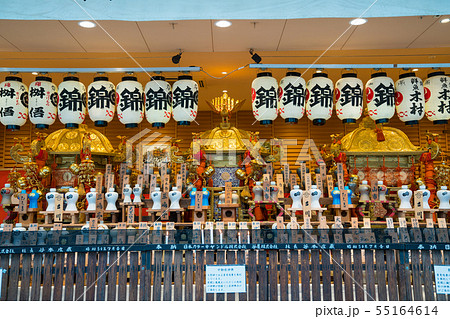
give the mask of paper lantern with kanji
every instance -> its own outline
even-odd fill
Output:
[[[25,124],[28,116],[28,89],[26,85],[22,83],[22,79],[17,76],[6,76],[5,81],[0,84],[0,122],[5,125],[7,130],[20,130],[20,127]]]
[[[78,126],[84,122],[86,114],[86,90],[84,84],[80,82],[78,77],[74,76],[69,76],[64,78],[63,82],[58,87],[59,100],[58,105],[58,116],[60,120],[65,126],[67,128],[78,128]]]
[[[376,122],[376,124],[388,123],[390,118],[395,114],[395,89],[393,80],[387,76],[386,72],[379,72],[372,74],[371,79],[366,84],[366,99],[369,117]]]
[[[122,82],[119,83],[116,88],[117,104],[117,114],[120,122],[125,125],[126,128],[134,128],[138,126],[142,121],[144,117],[144,101],[145,97],[142,85],[138,82],[136,76],[126,76],[122,78]]]
[[[198,109],[198,84],[194,81],[190,75],[180,75],[178,79],[174,84],[172,88],[173,98],[173,107],[172,112],[174,120],[177,121],[178,125],[190,125],[190,122],[194,121],[197,115]]]
[[[335,83],[335,87],[336,113],[338,117],[344,124],[351,123],[355,123],[361,117],[363,110],[363,94],[364,86],[362,81],[358,79],[356,73],[344,73],[341,78]]]
[[[278,89],[279,93],[279,112],[280,116],[284,119],[286,123],[297,123],[299,119],[303,117],[305,110],[305,101],[306,85],[305,81],[301,76],[300,72],[293,72],[289,71],[291,72],[287,72],[285,77],[281,79],[280,84]]]
[[[416,73],[410,72],[399,75],[399,79],[395,83],[395,101],[398,118],[407,125],[413,125],[418,124],[425,114],[424,105],[425,107],[424,89],[422,80],[414,75]]]
[[[145,89],[146,98],[145,105],[146,109],[145,114],[148,122],[152,124],[152,127],[161,128],[165,127],[165,124],[170,120],[172,109],[172,93],[170,84],[166,82],[164,76],[153,76],[151,81],[146,84]]]
[[[51,78],[46,76],[37,76],[34,82],[31,83],[29,89],[29,116],[31,123],[33,123],[37,129],[46,129],[55,122],[57,116],[58,94],[58,87],[53,83]]]
[[[94,123],[95,126],[100,127],[105,127],[114,118],[116,98],[115,87],[113,83],[109,81],[108,77],[104,76],[96,76],[93,81],[88,87],[88,113],[90,118]]]
[[[429,74],[427,78],[424,83],[425,107],[425,113],[428,119],[434,123],[432,124],[446,124],[450,118],[450,77],[445,75],[444,71],[437,71]]]
[[[257,74],[257,78],[253,80],[252,85],[252,106],[253,114],[256,120],[260,122],[261,125],[270,125],[276,119],[278,111],[278,98],[277,94],[278,88],[278,84],[276,79],[272,77],[272,72],[261,72]]]
[[[307,82],[306,87],[306,112],[308,119],[312,120],[314,125],[320,126],[325,124],[327,120],[331,117],[333,108],[333,82],[328,77],[327,73],[314,73],[312,79]]]

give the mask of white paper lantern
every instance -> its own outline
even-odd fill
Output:
[[[422,80],[414,75],[416,74],[410,71],[409,73],[401,74],[395,84],[396,93],[395,94],[395,100],[398,118],[407,125],[413,125],[418,124],[425,114],[424,105],[425,107],[424,89]]]
[[[278,88],[278,84],[276,79],[272,77],[272,72],[261,72],[257,74],[257,78],[253,80],[252,85],[252,106],[253,114],[257,121],[259,121],[261,125],[270,125],[276,119],[278,111],[278,99],[277,94]]]
[[[432,124],[446,124],[450,118],[450,77],[445,75],[444,71],[437,71],[429,74],[424,84],[425,106],[425,113],[428,119],[434,123]]]
[[[290,72],[292,71],[286,73],[286,75],[281,81],[278,89],[279,93],[279,112],[280,116],[284,119],[286,123],[297,123],[299,119],[303,117],[305,110],[305,103],[306,85],[305,81],[301,76],[300,72]]]
[[[29,116],[31,123],[33,123],[37,129],[46,129],[55,122],[57,116],[58,94],[58,87],[53,83],[51,78],[46,76],[37,76],[34,82],[31,83],[29,89]]]
[[[20,130],[20,126],[25,125],[28,115],[28,87],[22,83],[22,79],[17,76],[6,76],[5,81],[0,84],[0,122],[5,125],[7,130]]]
[[[173,95],[173,107],[172,112],[174,120],[177,121],[178,125],[190,125],[190,122],[194,121],[197,115],[198,109],[198,84],[192,80],[192,76],[188,75],[183,75],[178,77],[178,80],[174,84],[172,89]]]
[[[369,117],[377,124],[388,123],[390,118],[395,114],[395,89],[393,80],[387,76],[386,72],[378,72],[371,75],[371,79],[366,84],[366,99]]]
[[[138,82],[136,76],[126,76],[122,78],[122,82],[119,83],[116,88],[117,102],[117,112],[119,120],[127,128],[133,128],[137,127],[139,123],[141,123],[144,117],[144,110],[143,106],[145,97],[142,85]]]
[[[63,82],[58,87],[59,100],[58,105],[58,116],[60,120],[65,126],[67,128],[78,128],[78,126],[84,122],[86,114],[86,90],[84,84],[80,82],[78,77],[74,76],[69,76],[64,78]]]
[[[341,78],[335,84],[336,113],[338,117],[344,124],[351,123],[355,123],[361,117],[363,110],[363,94],[364,86],[362,81],[358,79],[356,73],[344,73]]]
[[[104,76],[98,76],[94,77],[94,81],[88,87],[88,111],[89,115],[95,126],[100,127],[105,127],[114,118],[115,110],[116,95],[115,90],[114,84],[109,81],[108,77]]]
[[[308,81],[306,85],[307,90],[306,93],[306,112],[308,119],[312,120],[314,125],[320,126],[325,124],[327,119],[331,118],[333,107],[333,82],[328,77],[327,73],[313,73],[313,78]]]
[[[164,76],[153,76],[151,81],[146,84],[145,89],[146,99],[145,103],[146,109],[145,113],[148,122],[152,124],[152,127],[161,128],[165,127],[165,124],[170,120],[172,109],[172,93],[170,84],[166,82]]]

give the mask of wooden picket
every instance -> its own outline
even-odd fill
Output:
[[[4,254],[0,255],[0,266],[2,273],[1,300],[67,300],[113,300],[168,301],[172,300],[243,301],[268,300],[272,301],[305,300],[322,301],[337,300],[387,300],[391,301],[404,300],[447,300],[448,296],[435,293],[433,265],[448,264],[450,256],[448,249],[402,249],[400,245],[395,249],[372,248],[368,246],[362,249],[350,247],[335,249],[329,246],[323,250],[319,245],[329,242],[328,234],[319,236],[307,234],[304,241],[294,248],[292,243],[281,249],[263,249],[255,247],[251,249],[196,249],[190,248],[165,250],[161,249],[148,250],[130,247],[116,251],[58,252],[44,252]],[[247,290],[243,293],[222,293],[212,294],[206,293],[205,266],[210,265],[246,265]],[[437,229],[412,229],[404,234],[400,233],[401,241],[413,243],[448,243],[448,231]],[[334,232],[334,243],[339,244],[343,236]],[[355,236],[344,238],[346,242],[354,240]]]

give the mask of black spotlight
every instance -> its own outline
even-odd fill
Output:
[[[173,56],[172,58],[172,62],[175,64],[178,64],[180,62],[181,58],[182,52],[178,53],[178,54]]]
[[[256,53],[255,54],[253,49],[250,49],[249,52],[251,55],[252,60],[256,63],[259,64],[261,62],[262,58]]]

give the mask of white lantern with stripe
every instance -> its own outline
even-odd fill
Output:
[[[46,76],[37,76],[34,82],[31,83],[29,89],[29,116],[31,123],[33,123],[37,129],[46,129],[55,122],[57,116],[58,94],[58,87],[53,83],[51,78]]]
[[[28,116],[28,89],[26,85],[22,83],[22,79],[17,76],[6,76],[5,81],[0,84],[0,122],[5,125],[7,130],[20,130],[20,127],[25,124]]]
[[[108,77],[102,75],[94,77],[94,81],[88,87],[88,111],[90,119],[93,121],[95,126],[100,127],[104,127],[114,119],[116,98],[115,87],[113,83],[109,81]]]
[[[378,124],[388,123],[390,118],[392,118],[395,112],[395,89],[393,80],[387,76],[386,72],[378,72],[372,74],[371,79],[366,84],[366,99],[369,117]]]
[[[361,117],[363,110],[363,94],[364,86],[362,81],[357,78],[357,73],[344,73],[341,78],[335,84],[336,113],[338,117],[344,124],[351,123],[355,123]]]
[[[418,124],[425,114],[424,105],[425,107],[424,90],[423,83],[421,79],[415,76],[415,72],[400,74],[399,79],[395,83],[395,101],[398,118],[407,125],[413,125]]]
[[[428,74],[428,78],[424,81],[425,105],[425,113],[428,119],[434,123],[432,124],[447,124],[450,117],[450,77],[445,75],[444,71],[436,71]]]
[[[306,93],[306,112],[308,119],[312,120],[314,125],[320,126],[325,124],[326,120],[330,119],[332,114],[333,108],[333,82],[328,77],[327,73],[313,73],[313,78],[308,81],[306,85],[307,90]]]
[[[277,94],[278,88],[278,84],[276,79],[272,77],[272,72],[261,72],[257,74],[257,78],[253,80],[252,85],[252,106],[253,114],[257,121],[259,121],[261,125],[270,125],[276,119],[278,111],[278,99]]]
[[[180,75],[178,79],[174,84],[172,88],[173,98],[173,107],[172,112],[174,120],[177,121],[177,125],[190,125],[191,122],[195,120],[198,110],[198,84],[193,80],[191,75]]]
[[[143,106],[145,97],[142,85],[138,82],[136,76],[124,76],[121,82],[117,85],[116,89],[117,103],[117,114],[120,122],[125,125],[126,128],[134,128],[138,126],[142,121],[144,117],[144,110]]]
[[[86,114],[86,90],[84,84],[80,82],[78,77],[74,76],[66,76],[58,88],[59,101],[58,104],[58,116],[60,120],[65,126],[67,128],[78,128],[78,126],[84,122]]]
[[[305,110],[305,103],[306,85],[305,81],[301,76],[300,72],[295,72],[289,71],[283,79],[281,79],[279,87],[279,112],[280,116],[284,119],[286,123],[297,123],[299,119],[303,117]]]
[[[148,122],[152,124],[152,127],[159,128],[163,128],[170,119],[172,110],[172,93],[170,84],[166,82],[164,76],[153,76],[151,81],[146,84],[145,89],[146,98],[145,103],[146,109],[145,113]]]

